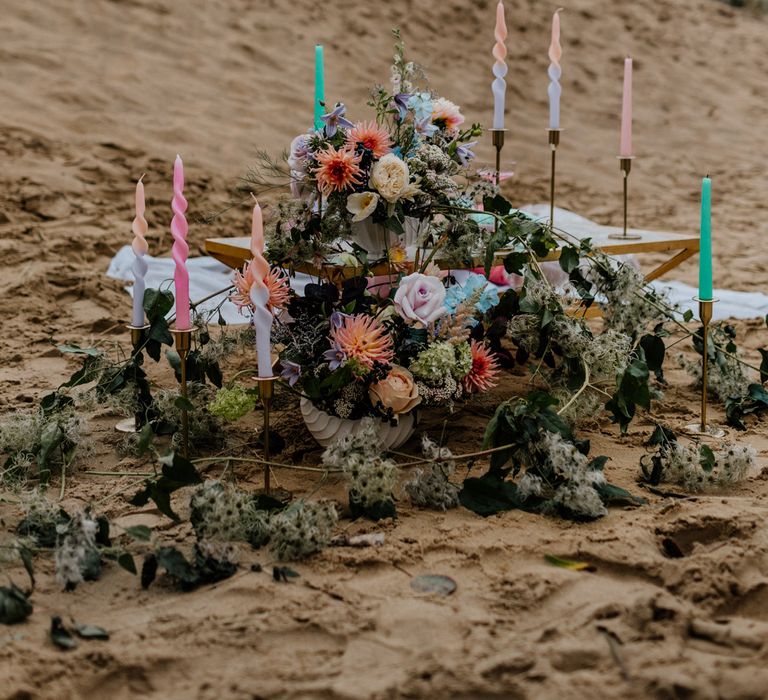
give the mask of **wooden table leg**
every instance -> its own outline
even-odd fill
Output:
[[[684,248],[684,249],[648,273],[645,277],[646,282],[652,281],[660,277],[670,270],[675,268],[694,255],[698,250],[691,248]]]

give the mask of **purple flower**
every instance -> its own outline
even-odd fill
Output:
[[[406,118],[408,109],[407,104],[409,100],[412,95],[408,93],[399,93],[393,97],[393,102],[395,107],[398,111],[398,120],[402,121]]]
[[[330,322],[333,327],[337,329],[341,327],[344,323],[344,319],[349,317],[349,315],[338,311],[334,311],[330,317]]]
[[[431,115],[421,120],[415,122],[415,132],[421,136],[428,138],[438,131],[438,127],[431,122]]]
[[[301,376],[301,367],[300,365],[290,361],[285,360],[281,362],[283,368],[281,373],[281,377],[286,380],[291,387],[294,386]]]
[[[321,120],[325,123],[324,131],[326,136],[330,138],[334,136],[338,127],[350,128],[354,126],[354,124],[343,116],[347,110],[343,103],[337,103],[336,107],[329,113],[321,116]]]
[[[475,158],[475,153],[470,149],[477,144],[477,141],[474,142],[470,142],[462,145],[461,144],[457,146],[456,154],[458,157],[462,165],[466,167],[469,163],[469,161]]]
[[[335,345],[334,347],[324,352],[324,358],[328,361],[330,370],[333,371],[341,367],[345,363],[347,358],[345,353],[337,347]]]

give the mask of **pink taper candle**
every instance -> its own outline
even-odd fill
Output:
[[[173,180],[173,191],[172,208],[174,215],[171,224],[171,233],[174,240],[172,248],[172,255],[175,265],[174,279],[176,310],[176,316],[175,327],[181,330],[187,330],[191,328],[190,316],[189,275],[186,265],[189,252],[189,247],[186,240],[188,232],[188,225],[184,215],[187,209],[187,201],[183,195],[184,180],[183,163],[178,154],[174,163]]]
[[[632,71],[633,67],[631,57],[626,57],[624,65],[624,74],[623,93],[620,148],[620,157],[628,158],[633,156],[632,149]]]
[[[495,37],[496,41],[492,51],[495,61],[492,68],[492,72],[495,78],[492,83],[492,92],[494,96],[494,106],[493,129],[504,129],[506,83],[504,79],[508,69],[504,59],[507,53],[505,42],[507,35],[504,6],[502,0],[499,0],[496,13]]]
[[[252,222],[251,251],[253,255],[249,271],[253,280],[250,292],[250,297],[253,308],[253,321],[256,337],[258,368],[259,377],[272,377],[271,342],[271,329],[273,321],[273,316],[269,306],[270,291],[266,283],[270,270],[269,265],[264,256],[264,238],[262,212],[257,201],[253,210]]]
[[[136,184],[135,199],[135,217],[132,223],[132,229],[134,236],[132,243],[132,247],[135,257],[132,269],[134,277],[132,325],[136,327],[144,326],[145,318],[143,304],[145,289],[145,277],[148,267],[144,257],[148,251],[148,244],[146,240],[148,225],[144,217],[145,209],[145,196],[142,176]]]

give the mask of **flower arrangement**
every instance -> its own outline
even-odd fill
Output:
[[[293,200],[283,204],[271,223],[268,244],[270,257],[275,261],[325,259],[345,253],[357,255],[361,260],[389,258],[390,251],[423,243],[433,245],[445,237],[446,224],[452,221],[462,222],[452,237],[466,236],[464,255],[480,245],[481,230],[470,217],[475,192],[474,185],[460,184],[458,178],[475,178],[468,170],[474,155],[471,149],[481,132],[479,124],[467,125],[458,105],[417,83],[424,76],[418,66],[404,57],[404,46],[397,31],[391,87],[375,86],[369,105],[375,110],[375,119],[352,121],[343,102],[336,103],[321,117],[323,126],[295,137],[285,158],[287,166],[272,162],[266,154],[261,154],[261,164],[246,176],[247,184],[258,187],[267,184],[267,175],[289,178]]]
[[[434,269],[429,274],[415,273],[401,277],[386,298],[372,294],[366,278],[355,278],[347,281],[341,290],[329,283],[306,285],[304,297],[294,296],[287,306],[289,319],[279,321],[274,338],[280,352],[283,379],[324,411],[341,419],[359,419],[369,415],[396,424],[400,417],[410,413],[420,406],[441,405],[494,387],[499,368],[494,353],[482,342],[469,337],[486,307],[499,295],[482,275],[474,274],[466,286],[452,285]]]

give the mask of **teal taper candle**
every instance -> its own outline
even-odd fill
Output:
[[[699,291],[699,298],[703,300],[713,300],[712,253],[711,214],[711,181],[708,175],[702,181],[701,209],[700,244]]]
[[[315,85],[314,108],[314,127],[317,131],[323,127],[323,123],[321,117],[324,113],[325,92],[324,75],[324,59],[323,46],[318,44],[315,48]]]

